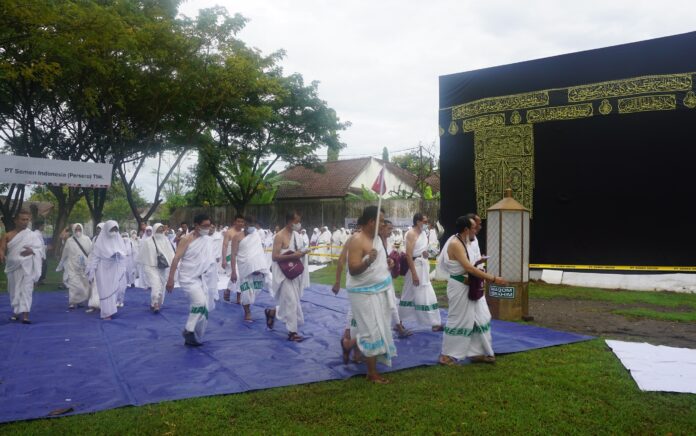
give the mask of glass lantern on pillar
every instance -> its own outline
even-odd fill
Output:
[[[530,214],[528,210],[513,198],[511,189],[506,189],[503,199],[496,203],[487,210],[487,248],[489,257],[488,262],[488,272],[504,278],[509,282],[509,286],[500,286],[489,283],[487,291],[487,299],[493,318],[505,320],[530,320],[528,309],[529,255],[529,244]]]

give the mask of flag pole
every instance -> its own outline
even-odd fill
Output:
[[[381,210],[382,194],[383,189],[384,185],[384,178],[385,174],[384,173],[385,168],[383,164],[380,174],[380,183],[378,195],[378,203],[376,215],[376,223],[375,234],[373,244],[373,248],[379,237],[379,215]]]

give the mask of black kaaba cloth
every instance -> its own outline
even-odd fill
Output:
[[[513,196],[531,211],[530,263],[535,264],[696,266],[696,92],[696,32],[439,77],[439,108],[441,183],[441,220],[451,234],[456,217],[475,210],[485,219],[486,209],[502,198],[504,188],[513,188]],[[485,233],[478,239],[485,244]]]

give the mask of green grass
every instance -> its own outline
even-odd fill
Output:
[[[557,285],[539,283],[530,283],[530,298],[549,299],[561,298],[577,300],[586,300],[603,301],[621,304],[648,304],[663,307],[671,308],[688,307],[696,309],[696,294],[692,294],[668,292],[634,291],[615,290]]]
[[[495,366],[467,365],[453,368],[431,367],[402,371],[388,375],[393,384],[386,386],[371,386],[358,377],[345,381],[326,382],[231,395],[176,401],[141,407],[129,407],[92,414],[56,419],[14,423],[0,427],[0,432],[7,434],[178,434],[252,433],[257,434],[452,434],[482,433],[507,434],[691,434],[696,424],[696,396],[640,392],[625,370],[600,339],[584,343],[501,356]]]
[[[668,321],[683,322],[696,322],[696,312],[662,312],[644,308],[631,308],[627,309],[618,309],[612,310],[612,313],[631,318],[645,318]]]
[[[495,366],[467,365],[452,368],[436,367],[417,368],[389,374],[392,385],[372,386],[359,377],[343,381],[325,382],[237,394],[167,402],[141,407],[128,407],[91,414],[60,418],[13,423],[0,426],[0,434],[218,434],[471,434],[693,434],[696,427],[696,395],[640,392],[627,372],[601,339],[587,342],[501,356]],[[534,298],[557,298],[553,294],[563,294],[563,298],[604,299],[597,295],[603,291],[533,284],[531,293]],[[643,300],[671,294],[616,292],[610,294],[621,294],[621,302]],[[331,266],[312,274],[312,281],[332,284],[335,272]],[[673,302],[672,308],[685,305]]]

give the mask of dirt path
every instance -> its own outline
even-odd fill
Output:
[[[541,299],[530,299],[530,315],[534,316],[534,323],[545,327],[595,336],[601,336],[611,339],[624,340],[638,342],[646,342],[656,345],[664,345],[677,347],[696,348],[696,323],[663,321],[659,320],[631,318],[615,314],[610,311],[621,308],[649,307],[655,310],[660,310],[654,306],[638,305],[619,305],[612,303],[596,301],[556,299],[551,300]]]

